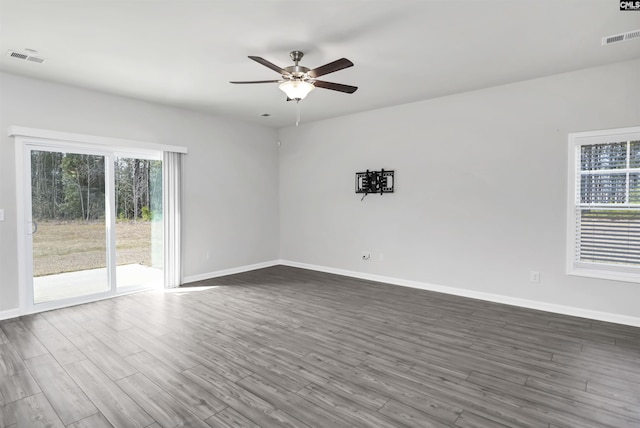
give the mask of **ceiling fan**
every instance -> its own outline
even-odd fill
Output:
[[[295,65],[282,68],[258,56],[249,56],[249,58],[281,74],[282,78],[277,80],[245,81],[231,81],[232,84],[280,83],[279,87],[287,96],[287,101],[295,100],[297,102],[303,99],[313,90],[317,87],[352,94],[359,88],[353,86],[319,80],[317,80],[318,77],[344,69],[355,65],[346,58],[342,58],[314,69],[310,69],[298,64],[304,55],[302,51],[291,51],[290,56]]]

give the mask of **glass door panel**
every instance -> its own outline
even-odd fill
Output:
[[[116,230],[116,278],[117,288],[162,287],[163,281],[163,216],[162,193],[162,160],[144,159],[133,157],[116,157],[114,161]]]
[[[107,269],[107,241],[105,217],[105,156],[58,151],[30,150],[31,172],[31,195],[33,278],[33,296],[34,304],[106,292],[111,289]]]

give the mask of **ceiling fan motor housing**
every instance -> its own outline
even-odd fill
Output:
[[[291,74],[291,75],[287,76],[288,75],[283,75],[283,78],[291,78],[292,75],[294,78],[302,78],[306,73],[310,71],[311,70],[307,67],[296,65],[294,66],[288,66],[283,68]]]
[[[295,51],[290,52],[290,57],[296,64],[297,65],[299,61],[303,58],[304,54],[302,51],[295,50]]]

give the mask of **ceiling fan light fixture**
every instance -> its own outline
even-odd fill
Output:
[[[298,101],[304,99],[311,91],[315,89],[314,85],[308,82],[300,80],[287,80],[279,85],[279,89],[281,89],[286,94],[289,99],[298,100]]]

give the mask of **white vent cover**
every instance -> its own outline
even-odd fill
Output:
[[[35,56],[25,53],[17,52],[18,51],[9,50],[8,52],[8,56],[18,59],[25,60],[37,63],[41,63],[44,62],[44,59],[39,57]]]
[[[640,38],[640,30],[636,30],[620,34],[608,36],[602,38],[602,46],[606,45],[624,41],[633,39]]]

